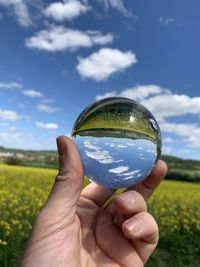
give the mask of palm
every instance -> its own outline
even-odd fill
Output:
[[[107,264],[110,266],[133,266],[133,261],[136,266],[143,266],[142,261],[136,250],[134,246],[126,236],[121,232],[120,221],[117,227],[118,222],[114,219],[119,215],[115,214],[115,215],[109,213],[108,209],[102,209],[92,201],[85,198],[80,198],[78,206],[77,217],[79,218],[81,235],[81,248],[83,256],[81,260],[83,264],[82,266],[103,266]],[[127,261],[126,265],[122,265],[123,261]]]
[[[89,194],[87,188],[83,191],[77,205],[77,211],[75,216],[71,223],[67,223],[66,226],[62,221],[63,227],[59,227],[60,231],[57,230],[54,236],[54,243],[59,244],[54,251],[54,255],[60,254],[67,267],[68,266],[77,266],[88,267],[101,266],[101,267],[109,265],[109,267],[122,266],[132,267],[133,266],[143,266],[149,256],[155,248],[157,240],[149,239],[149,242],[144,240],[136,239],[130,239],[122,232],[122,224],[129,216],[130,218],[132,214],[123,215],[119,213],[113,200],[106,208],[101,208],[109,193],[104,189],[100,188],[96,185],[92,184],[89,187],[90,191]],[[137,210],[145,210],[144,199],[137,194],[138,201]],[[90,196],[94,198],[96,190],[102,191],[100,198],[91,199],[87,198]],[[121,213],[125,212],[126,214],[128,209],[121,207]],[[56,220],[51,221],[52,226],[56,224]],[[52,234],[50,234],[50,241],[52,241]],[[64,237],[60,243],[60,236]],[[94,192],[91,195],[94,188]],[[143,249],[137,249],[141,247]],[[70,258],[73,260],[70,262]]]

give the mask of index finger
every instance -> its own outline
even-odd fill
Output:
[[[147,200],[155,190],[158,186],[162,180],[165,176],[167,172],[167,165],[163,160],[159,160],[153,170],[147,178],[138,184],[134,186],[127,188],[126,191],[134,190],[141,194],[144,199]]]

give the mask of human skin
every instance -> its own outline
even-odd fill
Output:
[[[152,172],[144,181],[137,185],[127,189],[126,191],[115,197],[108,203],[108,199],[113,195],[114,190],[104,188],[94,183],[92,183],[82,190],[84,175],[83,165],[78,151],[74,143],[67,137],[62,136],[57,139],[60,167],[50,194],[46,202],[35,221],[27,243],[18,264],[18,267],[117,267],[142,267],[148,259],[154,250],[158,242],[159,236],[158,227],[156,222],[152,215],[147,212],[147,208],[146,201],[160,183],[167,171],[167,167],[165,163],[159,160],[156,166]]]

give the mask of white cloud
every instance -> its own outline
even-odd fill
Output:
[[[45,16],[48,17],[52,18],[57,21],[71,20],[85,13],[90,10],[90,6],[89,6],[86,4],[81,3],[80,1],[74,0],[66,0],[63,2],[56,2],[51,4],[43,11]]]
[[[130,98],[136,100],[140,102],[153,113],[159,122],[160,127],[163,132],[173,133],[179,136],[181,142],[186,142],[187,146],[194,149],[196,148],[200,148],[200,125],[191,123],[176,123],[168,122],[167,119],[179,116],[192,115],[200,116],[200,97],[191,97],[187,95],[181,94],[174,94],[168,89],[155,85],[141,85],[128,89],[123,90],[118,93],[115,91],[108,92],[103,95],[97,95],[96,100],[99,100],[106,97],[125,97]],[[165,145],[172,143],[175,145],[172,138],[168,137],[163,139],[164,148],[163,149],[164,153],[170,154],[172,151],[172,147]]]
[[[167,25],[174,22],[174,18],[171,17],[167,18],[161,17],[158,19],[159,23],[166,25]]]
[[[30,48],[34,48],[51,52],[54,52],[68,50],[74,50],[83,47],[90,47],[94,45],[101,45],[105,44],[112,43],[114,36],[110,33],[103,35],[98,31],[87,31],[85,32],[77,30],[66,28],[62,26],[54,26],[49,29],[38,32],[33,36],[25,40],[25,45]]]
[[[55,143],[56,136],[56,132],[54,131],[48,131],[48,138],[43,139],[40,134],[34,134],[31,132],[20,132],[16,131],[18,132],[0,132],[0,145],[1,145],[8,148],[17,148],[29,150],[31,149],[34,150],[56,150],[56,141]]]
[[[43,94],[41,92],[30,89],[31,90],[25,90],[24,89],[23,94],[30,97],[43,97]]]
[[[165,94],[164,92],[164,94],[151,97],[148,99],[142,100],[142,104],[148,108],[153,114],[155,114],[158,119],[161,119],[169,117],[180,116],[190,114],[195,114],[199,115],[200,113],[200,97],[190,97],[186,95],[170,94]]]
[[[132,177],[139,174],[141,171],[140,169],[138,170],[136,170],[127,172],[120,174],[116,175],[119,176],[132,176]],[[140,174],[140,175],[141,175],[142,174]]]
[[[15,82],[5,83],[1,83],[0,81],[0,89],[19,89],[23,88],[23,85],[19,83]]]
[[[115,161],[111,155],[110,156],[109,151],[101,150],[97,149],[96,151],[86,151],[86,155],[91,158],[99,162],[100,163],[105,164],[109,164],[115,162]]]
[[[173,139],[170,137],[165,137],[167,138],[163,138],[163,143],[173,143]]]
[[[101,32],[93,30],[88,30],[86,33],[90,36],[93,46],[94,44],[103,45],[108,44],[113,42],[114,38],[114,34],[110,33],[103,35],[102,36]]]
[[[155,115],[157,119],[162,120],[165,118],[190,114],[200,115],[200,97],[190,97],[186,95],[173,94],[169,89],[163,88],[157,85],[141,85],[128,89],[123,90],[118,93],[115,91],[108,92],[103,95],[97,95],[96,100],[99,100],[106,97],[113,96],[125,97],[139,101]]]
[[[127,166],[118,166],[118,167],[111,169],[107,170],[111,173],[120,174],[128,171],[129,169],[129,167]]]
[[[49,130],[54,130],[58,129],[58,124],[54,123],[50,123],[36,122],[36,126],[39,128]]]
[[[166,18],[164,22],[165,25],[169,25],[167,24],[174,22],[174,18]]]
[[[84,146],[84,147],[94,150],[101,150],[101,148],[97,146],[96,146],[89,141],[84,140],[86,141],[83,142]]]
[[[168,146],[162,146],[162,154],[170,155],[172,153],[173,149],[172,147]]]
[[[22,116],[20,116],[17,112],[10,110],[4,110],[0,109],[0,119],[10,121],[14,121],[18,120],[22,118]]]
[[[57,100],[50,98],[52,99],[45,99],[41,101],[41,103],[48,104],[53,103]]]
[[[175,132],[180,135],[186,137],[190,136],[196,129],[198,129],[197,125],[195,124],[175,123],[167,122],[165,121],[160,123],[160,127],[161,127],[163,131],[168,132]]]
[[[55,112],[59,110],[56,108],[54,108],[48,105],[45,104],[41,104],[37,106],[37,109],[42,112],[50,113],[54,113]]]
[[[13,133],[1,132],[0,135],[1,144],[4,144],[4,142],[10,142],[14,140],[16,141],[20,136],[20,133],[16,132],[16,133],[11,132]]]
[[[110,8],[110,7],[115,9],[117,10],[126,16],[132,16],[131,12],[128,11],[124,5],[123,1],[121,0],[98,0],[102,3],[103,3],[106,8]]]
[[[120,97],[124,97],[136,100],[136,101],[140,101],[152,95],[155,95],[163,93],[163,92],[167,93],[170,91],[166,89],[163,89],[160,87],[156,85],[137,85],[137,86],[130,88],[124,90],[119,93],[118,93],[115,91],[109,92],[103,95],[98,95],[96,96],[96,100],[98,100],[109,97],[113,97],[117,96]]]
[[[11,8],[14,12],[17,17],[17,20],[21,26],[26,27],[30,26],[32,23],[31,19],[29,14],[28,7],[25,0],[0,0],[0,5],[2,5],[8,8]]]
[[[121,95],[119,94],[115,91],[110,91],[112,92],[108,92],[102,95],[97,95],[96,97],[96,101],[98,101],[102,99],[112,97],[117,97],[115,96],[119,97]]]
[[[137,62],[136,55],[130,51],[124,52],[117,49],[103,48],[98,51],[99,52],[92,53],[89,57],[85,58],[80,58],[77,66],[77,70],[82,77],[85,77],[93,79],[97,81],[102,81],[106,79],[112,74],[123,70],[129,67]]]
[[[191,147],[196,148],[200,148],[200,126],[196,124],[190,123],[173,123],[164,121],[160,123],[161,130],[166,132],[175,133],[179,136],[186,138],[185,141],[186,141],[188,146]]]
[[[123,161],[122,159],[118,160],[115,160],[109,152],[109,151],[101,149],[101,143],[99,147],[98,144],[98,140],[99,142],[98,138],[97,141],[93,142],[89,140],[84,140],[83,144],[86,149],[91,149],[89,150],[85,150],[87,157],[91,158],[102,164],[110,164],[116,162],[116,163],[120,162],[124,162]],[[110,143],[105,143],[105,145],[108,145]]]

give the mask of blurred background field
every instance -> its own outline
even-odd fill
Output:
[[[169,266],[184,267],[188,266],[195,267],[199,266],[200,262],[199,256],[200,254],[200,214],[199,210],[200,196],[200,184],[180,181],[174,181],[164,180],[159,188],[150,199],[148,203],[150,212],[154,215],[158,223],[160,231],[160,238],[159,245],[146,266],[151,267],[167,267]],[[16,265],[16,262],[23,248],[35,217],[45,201],[52,186],[56,170],[44,168],[38,168],[18,166],[0,165],[0,266],[5,267],[11,267]]]

